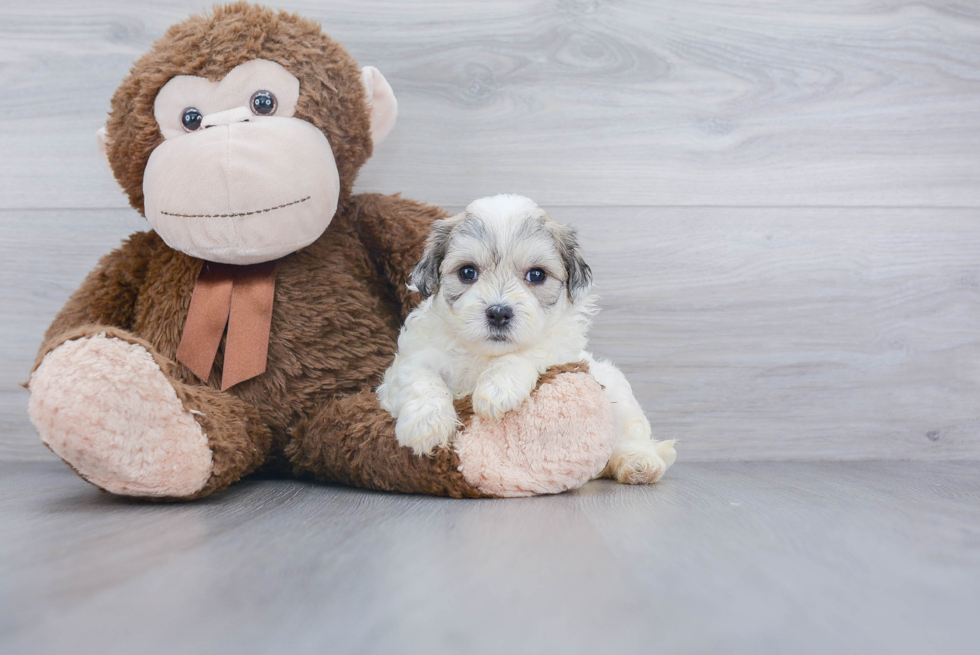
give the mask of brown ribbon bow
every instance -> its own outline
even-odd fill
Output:
[[[195,285],[186,322],[177,353],[177,359],[188,367],[202,381],[207,381],[223,334],[227,324],[227,335],[221,385],[222,391],[265,372],[275,289],[276,265],[275,261],[249,265],[234,265],[205,262]]]

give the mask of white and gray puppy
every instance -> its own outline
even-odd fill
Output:
[[[425,299],[408,317],[398,339],[398,352],[378,391],[380,404],[396,418],[396,440],[422,456],[450,442],[459,424],[452,400],[472,394],[473,412],[486,419],[496,419],[519,407],[533,391],[539,375],[552,365],[585,360],[612,402],[618,439],[603,475],[627,483],[655,483],[676,459],[672,441],[653,442],[650,425],[623,374],[609,361],[595,360],[585,349],[591,316],[597,312],[591,290],[592,272],[580,255],[574,229],[555,222],[529,198],[515,195],[499,195],[474,201],[459,215],[435,222],[422,259],[412,273],[412,283]]]

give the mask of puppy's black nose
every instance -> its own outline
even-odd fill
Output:
[[[499,328],[506,326],[513,316],[513,311],[510,306],[502,305],[495,305],[487,308],[486,313],[488,322],[491,326]]]

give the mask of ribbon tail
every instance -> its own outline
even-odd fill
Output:
[[[221,389],[226,390],[239,383],[264,373],[266,369],[275,290],[276,266],[275,261],[239,267],[235,272],[234,284],[231,293],[230,310]]]
[[[204,382],[208,380],[218,348],[228,320],[232,302],[233,280],[232,269],[228,266],[209,262],[205,262],[196,282],[181,339],[177,352],[177,359],[189,368],[193,374]]]

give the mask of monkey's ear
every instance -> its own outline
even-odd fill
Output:
[[[375,146],[381,143],[394,126],[397,116],[397,101],[390,85],[378,69],[372,66],[364,66],[361,71],[361,79],[365,92],[367,104],[370,112],[371,132],[372,141]]]

